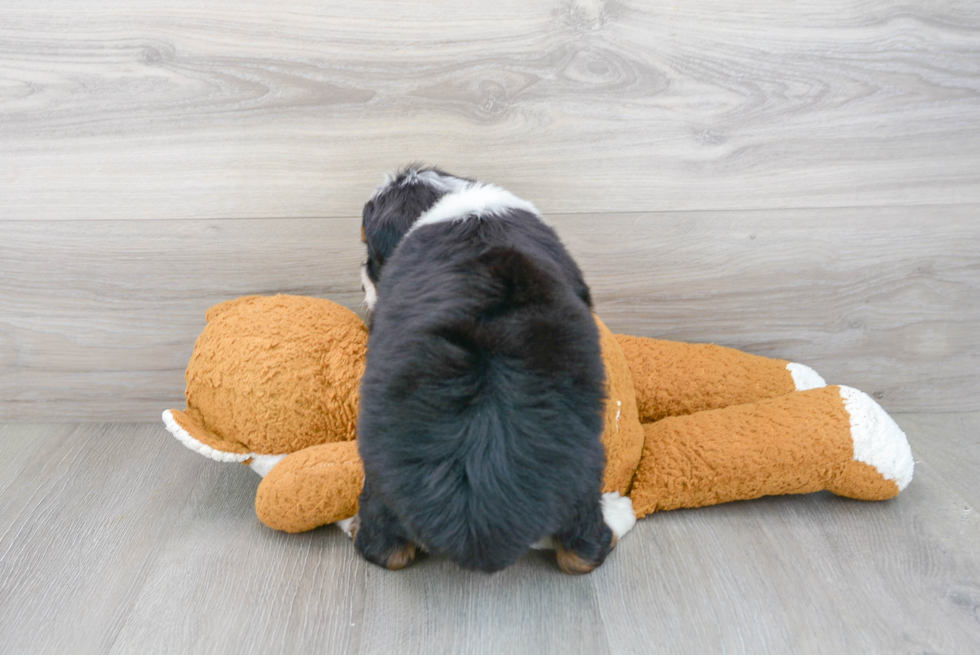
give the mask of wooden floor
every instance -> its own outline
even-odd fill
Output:
[[[562,575],[547,554],[531,553],[509,570],[490,576],[462,571],[445,561],[429,558],[402,572],[387,572],[358,560],[348,539],[332,526],[297,536],[274,532],[257,522],[252,505],[258,477],[243,466],[210,462],[178,445],[159,424],[10,424],[0,427],[5,456],[0,462],[0,641],[4,653],[618,653],[770,653],[978,652],[980,635],[980,413],[897,415],[917,456],[915,480],[897,499],[879,504],[851,501],[824,494],[771,498],[707,508],[659,513],[641,520],[602,568],[580,579]]]

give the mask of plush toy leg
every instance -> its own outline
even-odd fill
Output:
[[[648,423],[670,416],[686,415],[701,411],[754,402],[783,395],[795,391],[824,387],[826,381],[812,369],[801,364],[758,356],[711,344],[695,344],[667,341],[627,335],[615,335],[627,360],[632,375],[641,423]]]
[[[358,500],[364,480],[362,464],[358,454],[356,442],[348,441],[308,447],[286,457],[267,473],[258,487],[256,498],[256,511],[258,518],[271,528],[293,533],[300,532],[353,517],[358,512]]]
[[[646,436],[643,455],[630,493],[637,517],[659,510],[702,506],[769,495],[808,493],[823,490],[855,499],[878,500],[892,498],[910,483],[914,461],[904,433],[876,402],[862,392],[848,387],[830,386],[753,403],[670,418],[644,425]]]

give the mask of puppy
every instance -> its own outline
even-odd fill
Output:
[[[387,178],[364,206],[362,236],[367,248],[367,262],[362,271],[370,328],[366,371],[361,384],[358,442],[366,473],[355,534],[355,547],[366,560],[394,570],[413,562],[418,549],[444,554],[464,568],[493,572],[510,565],[537,541],[552,539],[562,571],[585,574],[602,563],[617,541],[604,519],[601,498],[604,452],[600,439],[603,428],[604,372],[590,295],[579,268],[532,204],[496,186],[450,175],[438,169],[413,167]]]

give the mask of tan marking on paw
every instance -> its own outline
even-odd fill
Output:
[[[575,575],[581,575],[589,573],[596,568],[596,564],[586,560],[573,551],[567,550],[558,542],[556,555],[559,568],[566,574]]]
[[[390,555],[386,564],[386,568],[393,571],[403,569],[412,563],[415,559],[417,552],[417,548],[415,544],[411,543],[407,544],[396,550]]]

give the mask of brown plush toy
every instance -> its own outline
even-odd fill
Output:
[[[613,334],[597,318],[607,378],[604,442],[607,458],[604,485],[609,500],[623,496],[637,518],[659,510],[702,506],[769,495],[807,493],[823,490],[855,499],[882,500],[894,497],[912,481],[913,459],[904,433],[872,398],[845,386],[828,386],[810,367],[711,345],[673,342]],[[342,527],[356,514],[363,476],[355,440],[359,380],[364,371],[368,332],[362,320],[351,311],[327,300],[283,295],[245,297],[211,307],[187,369],[186,411],[168,410],[162,415],[168,430],[189,448],[217,461],[246,463],[263,476],[256,498],[257,516],[271,528],[296,533],[339,521]],[[619,533],[632,527],[632,516]]]

